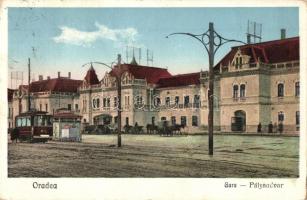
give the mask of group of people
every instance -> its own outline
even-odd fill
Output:
[[[279,121],[278,126],[276,122],[275,122],[273,126],[272,122],[272,120],[268,125],[268,133],[275,133],[279,132],[281,135],[283,131],[283,125],[282,121]],[[260,133],[262,132],[262,127],[261,123],[259,123],[257,128],[257,132]]]

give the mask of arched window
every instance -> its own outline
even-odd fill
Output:
[[[95,98],[91,101],[93,101],[92,104],[93,108],[96,108],[97,107],[96,103],[96,99]]]
[[[279,83],[278,86],[278,97],[283,97],[284,95],[284,84],[283,83]]]
[[[278,112],[278,121],[284,121],[284,113],[285,112],[282,111]]]
[[[233,98],[238,98],[238,85],[234,85],[233,88]]]
[[[97,97],[96,102],[97,108],[101,107],[100,106],[100,99],[98,98]]]
[[[93,98],[92,102],[92,106],[94,109],[98,109],[100,106],[100,101],[99,97],[95,97],[97,98]]]
[[[240,97],[245,97],[245,84],[241,84],[240,87]]]
[[[295,85],[295,96],[298,96],[296,97],[300,96],[300,82],[296,82]]]

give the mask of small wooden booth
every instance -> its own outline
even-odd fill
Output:
[[[68,110],[67,111],[63,110],[61,110],[54,114],[53,119],[53,138],[54,140],[67,141],[72,141],[81,142],[82,138],[81,129],[81,116],[75,114]]]

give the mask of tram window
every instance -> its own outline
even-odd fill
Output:
[[[23,117],[22,120],[22,126],[30,126],[30,118],[26,117]]]
[[[35,116],[34,119],[34,126],[42,126],[43,124],[43,117],[41,116]]]
[[[21,118],[17,118],[17,122],[16,126],[19,127],[23,126],[22,125],[22,121]]]
[[[31,122],[30,124],[31,120],[30,122],[30,117],[20,117],[22,118],[17,118],[17,127],[30,126],[31,126]]]

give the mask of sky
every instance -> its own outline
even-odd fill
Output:
[[[240,40],[246,42],[246,36],[248,20],[262,24],[262,41],[275,40],[280,38],[280,28],[286,28],[288,38],[298,36],[299,32],[298,8],[293,7],[273,8],[233,8],[226,8],[9,8],[8,15],[8,49],[9,71],[24,71],[24,79],[26,78],[27,60],[31,58],[32,76],[37,80],[39,75],[56,77],[59,70],[64,77],[71,71],[73,79],[83,79],[89,66],[82,67],[83,64],[93,61],[109,64],[117,59],[117,54],[122,54],[123,62],[131,62],[132,47],[141,48],[141,58],[138,58],[139,50],[135,50],[136,59],[142,65],[147,65],[146,50],[153,52],[153,66],[166,68],[173,74],[189,73],[208,69],[208,56],[202,44],[195,39],[184,35],[177,35],[167,38],[168,34],[176,32],[187,32],[195,34],[207,32],[209,23],[213,21],[215,30],[224,38]],[[215,64],[233,47],[240,43],[229,43],[222,46],[215,55]],[[100,65],[94,65],[100,80],[107,69]],[[129,56],[126,60],[127,45]]]

